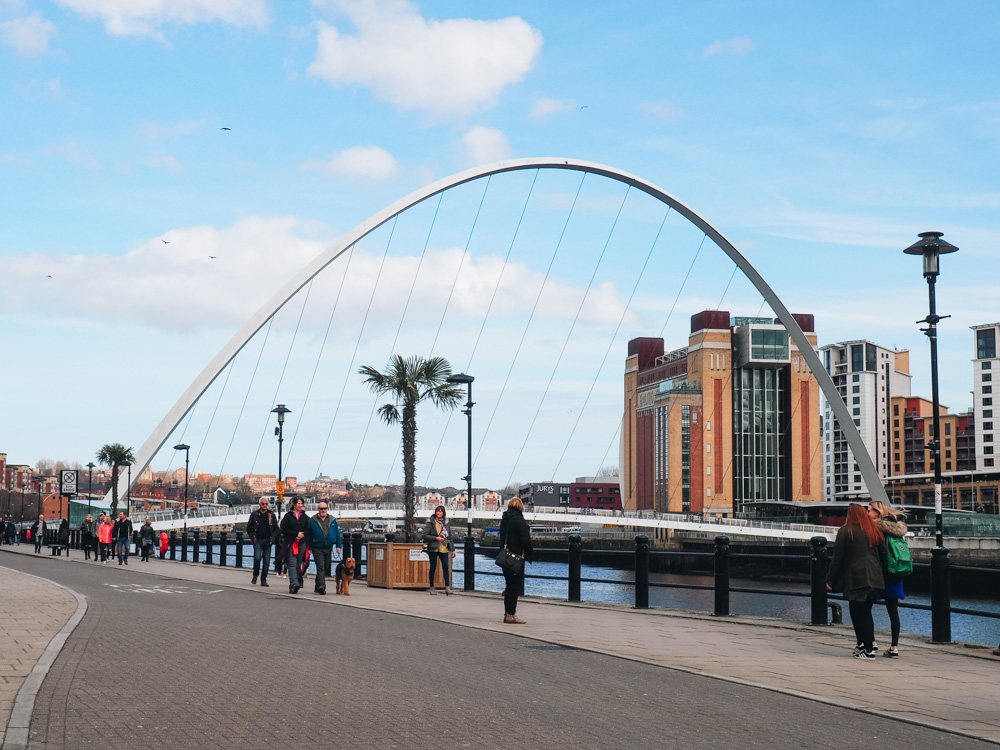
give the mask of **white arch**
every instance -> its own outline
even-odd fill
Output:
[[[282,306],[313,278],[355,243],[403,211],[445,190],[490,175],[529,169],[564,169],[595,174],[629,185],[663,202],[686,218],[710,237],[744,273],[780,319],[819,383],[850,446],[873,499],[889,502],[873,462],[844,401],[840,396],[833,381],[798,324],[775,293],[758,272],[725,236],[687,205],[657,186],[636,176],[609,166],[573,159],[549,158],[526,158],[499,162],[466,170],[423,187],[385,208],[354,228],[313,260],[264,304],[230,340],[203,370],[160,422],[136,455],[136,478],[141,474],[169,436],[201,396],[248,342]],[[123,495],[128,482],[127,477],[119,477],[119,496]]]

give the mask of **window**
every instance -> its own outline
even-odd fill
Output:
[[[899,405],[894,403],[893,408],[893,416],[899,416]],[[898,425],[898,421],[896,424]]]
[[[982,416],[985,418],[992,418],[992,409],[987,409],[982,412]]]
[[[853,415],[856,416],[860,415],[860,409],[859,407],[855,407],[852,411]]]
[[[993,435],[991,434],[984,434],[983,437],[983,441],[984,443],[993,442]]]
[[[871,344],[865,344],[866,367],[865,369],[873,372],[877,370],[877,350],[875,346]]]
[[[945,445],[947,446],[951,446],[951,440],[950,438],[946,438],[945,441]]]
[[[945,469],[947,470],[951,470],[952,468],[951,462],[946,462]]]
[[[947,458],[951,458],[952,456],[952,451],[948,450],[946,450],[945,453],[945,457]]]
[[[991,362],[987,361],[985,361],[981,363],[981,369],[984,370],[990,370],[991,368]]]
[[[992,398],[990,397],[988,398],[983,398],[982,403],[983,406],[991,406],[992,404]]]
[[[994,465],[994,459],[992,458],[985,458],[983,463],[985,467],[993,467]]]
[[[860,397],[855,396],[853,399],[852,403],[855,404],[860,404]]]
[[[893,437],[895,438],[899,438],[899,432],[898,430],[894,430]]]
[[[952,426],[950,422],[949,422],[945,424],[945,435],[950,435],[951,433],[951,428]]]
[[[994,451],[993,446],[985,446],[984,449],[984,454],[988,455],[992,455]]]
[[[852,375],[852,382],[860,382],[860,376],[856,374]]]
[[[893,425],[894,427],[898,427],[899,425],[899,420],[897,419],[893,421]]]
[[[996,340],[995,329],[991,328],[989,329],[977,331],[977,359],[991,359],[996,357]]]
[[[851,354],[851,372],[857,372],[864,370],[864,347],[860,344],[856,344],[850,346]]]
[[[992,430],[993,428],[993,423],[991,422],[984,422],[982,425],[982,429],[985,430]]]
[[[894,443],[894,450],[899,450],[900,446],[900,442],[896,441]]]
[[[858,385],[854,385],[856,386],[852,386],[852,393],[859,393],[860,391],[860,386]]]
[[[982,390],[984,394],[991,394],[992,392],[992,386],[988,385],[984,386],[983,386]]]
[[[788,335],[786,331],[777,330],[755,329],[751,331],[751,358],[755,360],[787,360],[789,356],[789,350]]]

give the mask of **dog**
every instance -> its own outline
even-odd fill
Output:
[[[335,570],[336,586],[336,593],[350,596],[350,584],[354,577],[356,567],[354,558],[349,558],[338,563]]]

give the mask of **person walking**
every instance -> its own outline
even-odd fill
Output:
[[[318,506],[318,512],[308,521],[308,546],[312,553],[316,569],[314,592],[320,595],[326,595],[326,577],[329,573],[332,560],[332,552],[335,548],[338,557],[341,553],[342,540],[337,520],[331,517],[328,512],[328,504],[321,501]]]
[[[845,524],[837,532],[832,561],[828,572],[827,585],[829,590],[842,592],[848,601],[850,615],[858,644],[853,654],[858,659],[875,659],[873,604],[881,596],[885,585],[883,573],[887,558],[883,534],[873,521],[866,508],[858,504],[850,504]]]
[[[64,518],[60,522],[58,529],[56,543],[62,546],[56,549],[56,553],[61,557],[64,548],[68,557],[69,555],[70,533],[70,523],[68,519]]]
[[[124,511],[121,511],[118,520],[114,523],[112,531],[112,538],[117,556],[119,565],[128,564],[128,560],[133,529],[133,524]]]
[[[85,561],[90,560],[90,556],[93,548],[93,521],[92,516],[88,514],[80,526],[81,538],[81,543],[85,556]]]
[[[100,550],[101,562],[108,565],[111,554],[113,527],[110,518],[102,513],[98,528],[98,539]]]
[[[532,562],[533,552],[529,526],[523,516],[524,506],[520,498],[514,497],[509,501],[508,506],[502,516],[499,530],[501,543],[513,554],[523,556],[526,563]],[[507,624],[523,624],[526,622],[516,616],[517,601],[524,584],[524,572],[516,573],[503,570],[505,580],[504,599],[505,612],[503,621]]]
[[[260,586],[268,588],[267,577],[270,565],[272,545],[278,540],[279,532],[278,522],[274,512],[269,509],[269,502],[267,498],[262,497],[259,502],[259,507],[251,513],[246,527],[247,535],[253,545],[253,573],[251,585],[256,585],[260,576]]]
[[[34,552],[39,554],[47,530],[47,526],[45,522],[45,518],[44,514],[40,514],[30,528],[31,536],[34,543]]]
[[[900,622],[898,604],[900,599],[905,598],[903,587],[902,578],[890,574],[884,570],[885,586],[882,597],[890,620],[891,638],[891,645],[884,653],[884,657],[898,657],[898,643],[900,631]],[[904,538],[907,532],[907,527],[905,521],[905,511],[893,508],[882,501],[874,501],[869,504],[869,513],[879,530],[887,537]]]
[[[429,580],[430,584],[429,594],[436,595],[435,584],[436,569],[439,561],[442,567],[443,578],[445,585],[444,591],[446,595],[451,595],[451,569],[449,558],[455,556],[454,546],[451,540],[451,531],[446,521],[446,510],[443,505],[439,505],[435,508],[434,515],[429,518],[423,530],[423,541],[426,546],[430,562]]]
[[[305,511],[303,498],[299,497],[294,500],[292,509],[287,512],[281,521],[280,526],[282,537],[282,548],[279,554],[279,562],[283,557],[287,564],[289,587],[289,593],[296,594],[301,589],[302,565],[306,558],[308,526],[309,518]]]
[[[139,535],[141,555],[141,562],[148,562],[156,539],[156,535],[149,518],[146,518],[142,526],[139,531]]]

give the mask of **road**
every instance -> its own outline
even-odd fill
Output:
[[[278,580],[270,591],[242,590],[143,574],[138,565],[123,568],[8,556],[4,564],[66,585],[88,598],[88,610],[47,677],[37,699],[30,734],[30,750],[78,750],[82,748],[238,748],[270,750],[298,745],[329,748],[545,748],[549,750],[668,747],[721,749],[763,747],[775,749],[905,747],[909,750],[996,747],[992,744],[765,690],[497,633],[399,615],[337,606],[334,599],[319,601],[285,596]]]

